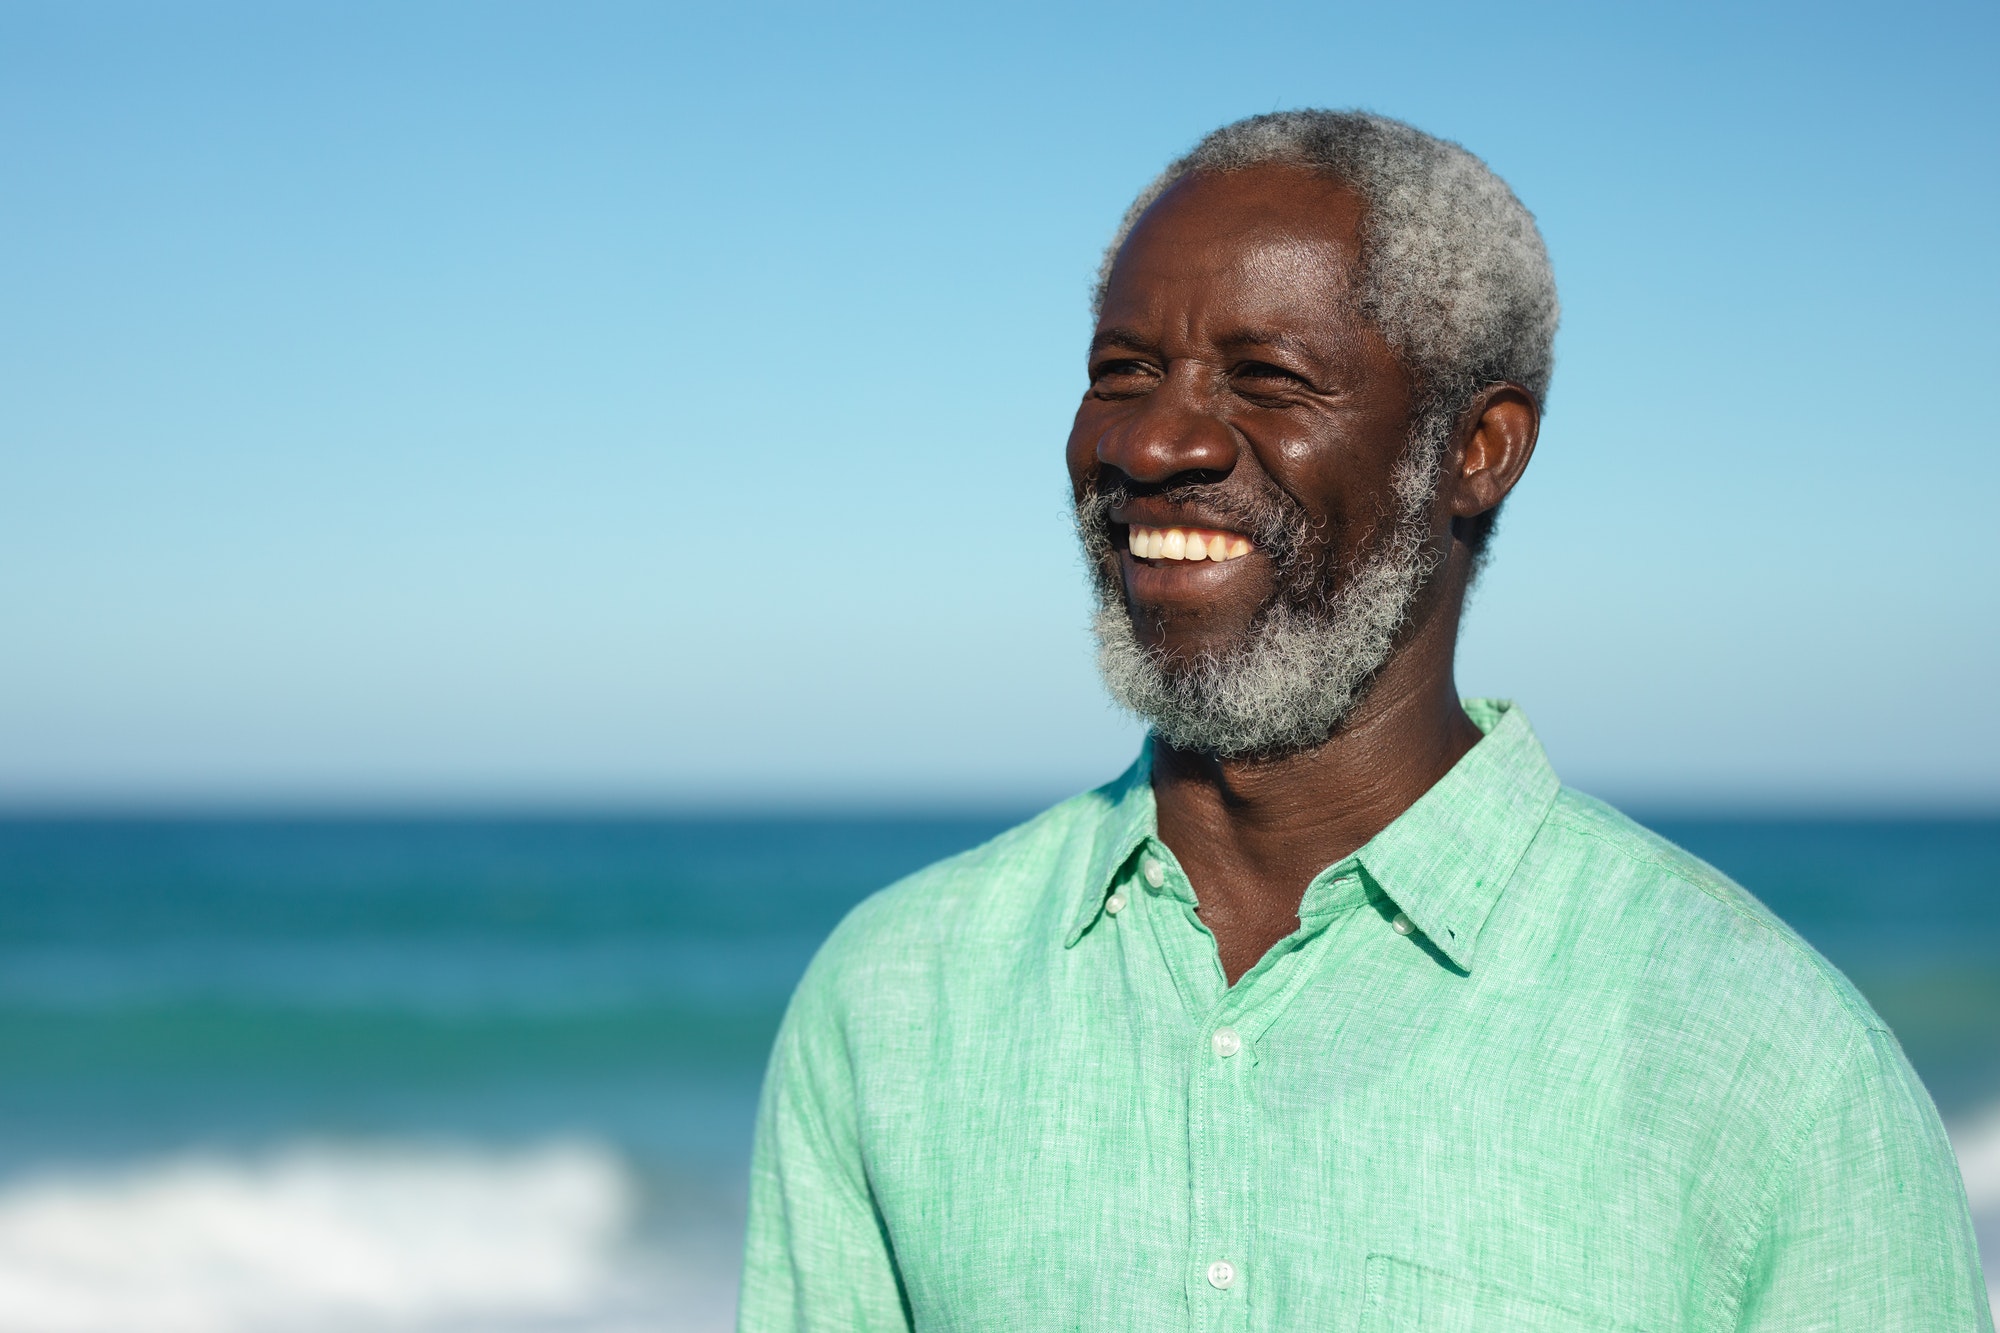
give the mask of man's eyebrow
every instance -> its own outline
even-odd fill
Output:
[[[1311,341],[1293,333],[1275,329],[1247,328],[1233,331],[1216,339],[1218,345],[1225,347],[1266,347],[1286,352],[1294,356],[1311,361],[1324,360],[1324,349],[1315,347]],[[1089,350],[1093,355],[1108,347],[1118,347],[1146,353],[1159,354],[1159,343],[1131,329],[1122,327],[1111,327],[1099,331],[1091,340]]]
[[[1225,347],[1269,347],[1307,360],[1316,361],[1323,359],[1325,350],[1313,346],[1309,340],[1283,330],[1250,328],[1234,331],[1217,339],[1219,345]]]
[[[1088,351],[1093,355],[1107,347],[1116,346],[1149,353],[1156,353],[1160,350],[1157,343],[1128,328],[1112,327],[1100,330],[1091,340]]]

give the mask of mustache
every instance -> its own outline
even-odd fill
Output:
[[[1103,487],[1093,478],[1075,498],[1077,526],[1092,556],[1109,554],[1112,548],[1112,512],[1141,495],[1196,510],[1202,524],[1225,527],[1249,537],[1280,571],[1296,568],[1317,525],[1305,508],[1290,496],[1274,490],[1248,495],[1219,489],[1212,483],[1186,483],[1157,487],[1135,487],[1123,481]]]

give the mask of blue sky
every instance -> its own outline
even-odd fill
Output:
[[[1566,303],[1550,417],[1469,621],[1460,685],[1521,701],[1572,783],[1632,804],[1720,807],[2000,804],[2000,727],[1991,710],[2000,566],[1987,509],[2000,483],[1995,416],[2000,10],[1990,5],[681,7],[613,4],[14,4],[0,8],[0,803],[47,804],[503,804],[1036,801],[1110,776],[1138,738],[1095,685],[1059,458],[1081,379],[1088,276],[1124,203],[1164,162],[1217,122],[1276,107],[1361,105],[1406,118],[1486,156],[1542,220]]]

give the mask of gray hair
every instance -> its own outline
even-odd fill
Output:
[[[1189,174],[1227,172],[1263,165],[1292,165],[1318,170],[1357,193],[1364,205],[1360,307],[1403,361],[1418,389],[1412,438],[1444,438],[1477,392],[1493,383],[1517,383],[1544,406],[1551,376],[1559,306],[1548,254],[1532,215],[1491,168],[1464,148],[1387,117],[1359,111],[1295,110],[1249,117],[1213,131],[1158,176],[1129,207],[1103,258],[1093,296],[1093,313],[1100,311],[1117,254],[1147,208]],[[1491,510],[1473,529],[1474,555],[1482,554],[1494,518]]]

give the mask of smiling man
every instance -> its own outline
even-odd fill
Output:
[[[1144,754],[1120,779],[875,896],[839,927],[801,983],[774,1051],[760,1116],[741,1313],[743,1329],[1690,1330],[1983,1330],[1991,1327],[1962,1190],[1934,1110],[1891,1035],[1847,981],[1745,892],[1702,863],[1557,781],[1518,707],[1457,697],[1452,667],[1460,614],[1504,501],[1530,462],[1549,381],[1557,298],[1537,227],[1503,182],[1462,149],[1372,115],[1295,111],[1219,129],[1140,196],[1110,249],[1068,461],[1109,689],[1153,729]]]

